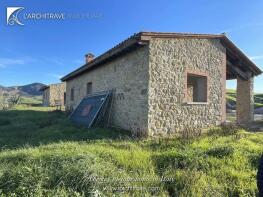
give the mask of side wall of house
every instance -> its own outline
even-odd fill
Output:
[[[149,63],[150,67],[149,98],[149,112],[148,127],[151,135],[162,134],[171,134],[183,131],[189,129],[193,129],[218,124],[225,120],[225,96],[226,54],[225,49],[217,39],[200,39],[180,38],[176,39],[154,38],[150,41],[150,54]],[[187,73],[202,75],[207,77],[207,103],[187,103]]]
[[[68,81],[66,87],[67,91],[66,92],[67,96],[66,109],[76,108],[79,103],[87,94],[87,83],[92,82],[92,92],[97,92],[116,89],[113,99],[113,102],[111,116],[111,125],[117,127],[135,132],[143,132],[147,131],[147,127],[148,99],[147,95],[148,89],[148,80],[149,76],[148,72],[149,64],[148,45],[128,53],[108,63]],[[71,89],[74,88],[74,101],[71,101]]]
[[[51,106],[55,106],[56,104],[56,102],[60,102],[63,107],[64,105],[64,92],[66,92],[66,83],[60,83],[58,84],[54,84],[50,85],[50,92],[49,105]]]
[[[49,88],[46,88],[43,92],[42,98],[43,106],[49,106],[49,96],[50,96],[49,92],[50,92]]]

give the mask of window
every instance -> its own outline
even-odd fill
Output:
[[[71,88],[71,101],[74,101],[74,88]]]
[[[189,73],[187,73],[187,102],[207,102],[207,76],[198,75]]]
[[[66,103],[66,92],[64,92],[64,106]]]
[[[87,95],[92,94],[92,82],[88,82],[90,83],[87,83]]]

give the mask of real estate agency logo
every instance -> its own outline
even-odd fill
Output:
[[[65,13],[55,12],[23,12],[22,14],[22,11],[26,8],[22,7],[7,7],[6,15],[6,19],[7,25],[12,25],[10,26],[16,25],[20,25],[20,26],[24,25],[24,22],[26,22],[28,20],[64,20],[65,18]],[[22,20],[23,22],[21,22]]]
[[[20,12],[25,9],[23,8],[25,7],[7,7],[7,16],[6,21],[7,19],[7,25],[13,25],[17,24],[18,25],[22,25],[20,26],[24,25],[21,21],[20,17],[19,16]]]
[[[92,12],[84,13],[75,13],[55,12],[26,12],[24,7],[7,7],[6,14],[6,19],[7,25],[13,26],[14,25],[18,25],[23,26],[27,21],[32,20],[58,20],[62,21],[66,19],[97,19],[101,17],[101,13]]]

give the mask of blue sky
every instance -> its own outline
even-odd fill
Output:
[[[80,66],[84,61],[84,54],[91,52],[97,56],[133,34],[140,31],[184,32],[205,33],[219,33],[226,32],[229,38],[240,48],[263,70],[263,38],[262,34],[263,30],[263,1],[230,0],[210,1],[212,0],[189,1],[161,0],[163,1],[137,0],[130,1],[74,0],[55,1],[53,0],[26,0],[28,1],[0,0],[0,84],[6,86],[27,84],[34,82],[41,82],[46,84],[59,82],[59,78]],[[24,26],[10,26],[6,25],[6,7],[24,7],[23,12],[47,12],[51,13],[58,12],[62,12],[68,14],[89,14],[95,17],[76,19],[54,20],[24,20]],[[255,92],[263,92],[263,76],[255,78]],[[231,88],[235,88],[235,82],[228,82],[227,86]]]

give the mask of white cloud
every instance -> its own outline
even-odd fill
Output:
[[[65,60],[61,59],[63,58],[56,57],[40,56],[38,56],[39,61],[44,62],[49,64],[54,65],[64,66],[65,64]]]
[[[11,57],[6,58],[4,57],[0,57],[0,67],[6,67],[10,65],[22,65],[34,62],[45,62],[51,64],[49,63],[56,65],[65,65],[65,64],[60,58],[40,57],[34,58],[26,56],[21,56],[23,57],[19,57],[9,58]]]
[[[47,61],[57,65],[62,65],[60,66],[64,65],[64,63],[61,59],[57,58],[45,58],[46,60]]]
[[[53,73],[49,73],[45,75],[51,77],[58,79],[60,79],[64,76],[62,75]]]
[[[250,59],[252,60],[256,60],[263,59],[263,55],[259,55],[257,56],[251,56]]]
[[[22,57],[24,58],[0,58],[0,68],[5,68],[9,66],[16,65],[24,65],[33,61],[35,61],[35,59],[27,57]]]

